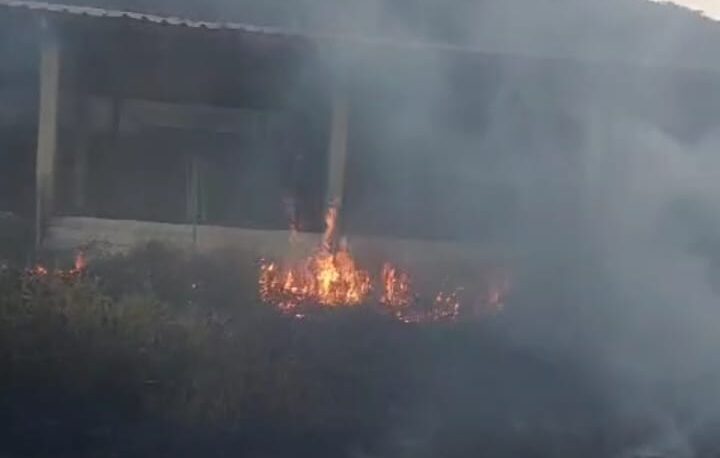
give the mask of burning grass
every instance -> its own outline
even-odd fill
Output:
[[[305,304],[316,304],[329,307],[337,307],[356,306],[366,301],[371,288],[371,281],[368,273],[358,268],[346,242],[341,240],[338,248],[334,249],[336,236],[337,208],[330,208],[326,218],[326,228],[321,245],[313,255],[298,262],[281,264],[264,261],[260,265],[259,292],[263,301],[274,304],[284,313],[292,313]]]
[[[261,300],[275,307],[284,314],[304,318],[309,311],[326,308],[334,309],[372,304],[378,304],[380,312],[387,313],[404,323],[423,323],[455,320],[462,316],[498,313],[502,308],[510,286],[507,277],[485,279],[484,290],[480,291],[467,289],[461,286],[440,289],[433,294],[422,293],[413,283],[412,276],[388,260],[384,263],[378,276],[374,277],[367,270],[359,267],[348,245],[347,238],[339,237],[337,227],[338,211],[336,206],[330,206],[326,216],[326,228],[320,244],[311,255],[303,259],[278,261],[262,260],[259,269],[258,291]],[[295,241],[295,224],[291,224],[290,245]]]
[[[379,434],[373,423],[385,417],[384,399],[397,398],[402,392],[405,364],[392,348],[384,323],[360,310],[349,310],[306,322],[283,319],[255,300],[255,290],[237,287],[236,275],[242,268],[229,260],[216,262],[177,254],[156,245],[127,255],[92,260],[89,264],[68,262],[66,269],[37,266],[30,269],[2,268],[0,276],[0,405],[14,426],[0,430],[0,453],[14,454],[24,446],[36,451],[52,449],[53,456],[86,454],[86,447],[103,443],[124,455],[136,453],[126,447],[138,442],[136,435],[145,437],[142,450],[168,438],[148,438],[144,428],[190,428],[188,441],[203,440],[201,430],[241,437],[248,447],[265,447],[263,438],[277,436],[289,444],[306,441],[302,437],[330,434],[319,446],[341,442],[350,431],[360,440],[366,434]],[[53,444],[53,431],[42,426],[48,422],[59,425],[72,440]],[[37,447],[18,441],[17,430],[33,429]],[[387,373],[389,378],[379,387],[369,374]],[[106,436],[87,440],[88,431],[109,430]],[[331,340],[337,354],[322,350]],[[366,345],[372,334],[378,347]],[[37,404],[36,399],[53,399],[50,403]],[[134,429],[140,418],[142,429]]]
[[[242,267],[233,260],[212,260],[179,254],[158,245],[128,254],[75,263],[70,258],[64,268],[0,269],[0,456],[152,456],[225,456],[483,456],[554,455],[560,449],[564,456],[619,456],[606,428],[617,423],[593,405],[603,398],[590,391],[596,386],[572,369],[502,342],[502,320],[460,321],[453,325],[406,326],[397,321],[413,321],[413,311],[421,307],[409,275],[388,265],[382,278],[390,283],[382,310],[393,310],[395,320],[364,306],[321,307],[312,320],[288,320],[257,299],[255,266]],[[434,298],[428,310],[439,310],[434,301],[454,304],[474,295],[457,289],[458,298]],[[488,290],[479,303],[494,304],[501,293]]]

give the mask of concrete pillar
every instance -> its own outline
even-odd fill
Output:
[[[197,155],[193,153],[189,153],[186,157],[187,168],[186,195],[186,222],[192,225],[192,231],[193,247],[197,242],[199,218],[200,217],[199,200],[199,167]]]
[[[36,219],[35,236],[36,248],[40,248],[44,240],[47,225],[53,213],[55,194],[55,176],[57,143],[59,96],[60,70],[61,60],[59,43],[51,37],[44,37],[41,47],[39,85],[40,86],[38,131],[36,161]]]
[[[90,130],[87,104],[88,102],[87,97],[82,94],[76,93],[76,124],[75,129],[76,139],[73,164],[72,181],[72,191],[73,209],[81,215],[86,209],[87,205],[88,158],[90,142]]]
[[[341,206],[343,201],[344,194],[345,174],[348,150],[349,120],[349,102],[347,93],[338,90],[333,94],[329,145],[328,164],[327,196],[327,202]]]

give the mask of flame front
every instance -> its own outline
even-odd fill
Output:
[[[390,262],[384,263],[375,284],[366,270],[359,268],[344,238],[339,238],[337,229],[338,209],[334,205],[329,208],[325,218],[325,230],[319,245],[311,256],[292,262],[279,262],[263,260],[260,265],[259,292],[261,300],[275,306],[283,313],[303,319],[308,308],[316,307],[329,308],[351,307],[370,302],[373,289],[377,292],[373,299],[378,302],[382,310],[404,323],[422,323],[454,320],[463,315],[483,316],[501,311],[508,286],[506,281],[498,282],[492,277],[483,280],[486,289],[472,293],[460,287],[439,289],[432,294],[422,294],[414,287],[411,275]],[[291,226],[291,245],[298,239],[294,222]]]
[[[446,291],[442,290],[436,293],[433,301],[429,304],[423,304],[420,295],[414,292],[410,275],[390,263],[384,263],[381,274],[383,290],[380,300],[381,304],[400,321],[407,323],[417,323],[453,320],[459,316],[460,306],[459,289],[454,291]]]
[[[77,251],[74,261],[74,265],[72,271],[73,272],[79,274],[83,272],[87,269],[88,262],[83,251]]]
[[[381,275],[383,288],[380,302],[392,311],[398,313],[410,306],[413,301],[412,289],[409,275],[388,262],[383,265]]]
[[[332,205],[326,216],[326,228],[320,246],[313,255],[300,261],[283,265],[274,262],[262,261],[260,268],[260,276],[259,283],[261,300],[275,304],[284,312],[293,312],[301,305],[317,305],[329,307],[355,306],[364,302],[370,293],[371,283],[369,274],[358,267],[345,241],[336,244],[337,208]]]
[[[87,270],[88,264],[86,257],[82,251],[78,251],[75,256],[72,268],[66,270],[62,269],[57,269],[51,270],[46,266],[42,264],[37,264],[25,271],[28,278],[40,279],[45,278],[58,278],[70,282],[74,281],[83,276]]]

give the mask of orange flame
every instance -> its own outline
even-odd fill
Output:
[[[297,262],[280,263],[264,260],[260,263],[259,292],[261,300],[275,306],[283,313],[293,315],[298,318],[305,318],[305,308],[315,306],[334,308],[358,306],[369,301],[373,283],[368,272],[358,267],[344,238],[338,239],[338,209],[335,204],[328,209],[325,219],[325,229],[320,243],[314,254]],[[383,309],[397,319],[405,323],[422,323],[454,320],[461,316],[461,304],[470,298],[469,309],[462,309],[463,315],[472,314],[473,310],[479,316],[498,312],[502,309],[508,286],[507,281],[498,282],[491,278],[484,291],[480,295],[470,294],[462,288],[448,289],[444,288],[424,300],[415,289],[410,275],[389,262],[385,262],[381,270],[377,289],[379,302]],[[296,238],[296,225],[291,223],[291,246]],[[475,308],[471,301],[475,297]]]
[[[371,288],[370,274],[358,268],[344,239],[336,249],[337,208],[333,206],[327,212],[326,227],[321,244],[315,254],[299,262],[283,266],[265,261],[261,263],[259,284],[261,300],[275,304],[284,312],[290,312],[302,305],[317,305],[333,307],[355,306],[364,302],[368,296]]]
[[[74,266],[72,270],[73,272],[80,273],[84,272],[87,268],[87,260],[83,252],[81,250],[76,254],[74,262]]]
[[[454,319],[459,316],[460,306],[459,290],[449,292],[445,291],[440,291],[435,295],[433,303],[425,307],[420,303],[419,295],[414,292],[409,274],[389,263],[385,263],[381,273],[383,290],[380,301],[396,318],[405,323],[420,323]]]
[[[37,264],[31,268],[27,269],[25,272],[28,277],[35,279],[49,278],[53,279],[56,278],[70,282],[74,281],[81,277],[87,268],[87,260],[83,252],[79,251],[76,255],[74,260],[73,267],[67,270],[61,269],[55,269],[51,270],[46,266],[42,264]]]
[[[43,277],[49,274],[49,273],[48,269],[44,266],[39,264],[35,266],[30,270],[30,274],[35,276],[42,277]]]
[[[408,307],[413,301],[413,297],[411,289],[411,285],[409,275],[389,263],[384,263],[381,274],[383,290],[380,300],[381,304],[396,312]]]

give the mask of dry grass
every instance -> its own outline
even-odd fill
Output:
[[[507,343],[500,322],[411,327],[362,310],[336,311],[301,321],[282,317],[256,299],[255,273],[231,260],[195,258],[177,254],[161,246],[146,246],[127,255],[93,260],[89,272],[77,278],[56,275],[38,276],[7,268],[0,272],[0,455],[9,456],[360,456],[357,452],[380,456],[613,456],[629,442],[638,441],[647,433],[634,422],[630,433],[625,432],[591,382],[568,362],[557,363]]]
[[[327,432],[343,437],[353,431],[371,433],[377,429],[374,424],[386,415],[385,399],[392,399],[400,381],[380,384],[367,375],[383,371],[396,377],[402,370],[402,361],[393,361],[386,344],[362,327],[385,326],[360,313],[351,317],[340,315],[301,324],[281,317],[254,299],[255,292],[239,287],[225,276],[237,274],[226,262],[189,259],[158,246],[149,246],[125,256],[97,260],[86,274],[72,279],[52,274],[41,276],[6,268],[0,275],[0,385],[12,404],[33,404],[25,398],[48,394],[69,399],[80,399],[112,414],[107,427],[115,428],[133,419],[173,425],[193,431],[223,431],[229,434],[256,431],[255,438],[281,433],[288,437],[320,437]],[[67,412],[47,412],[41,407],[37,414],[67,416]],[[78,429],[92,426],[80,423]]]

